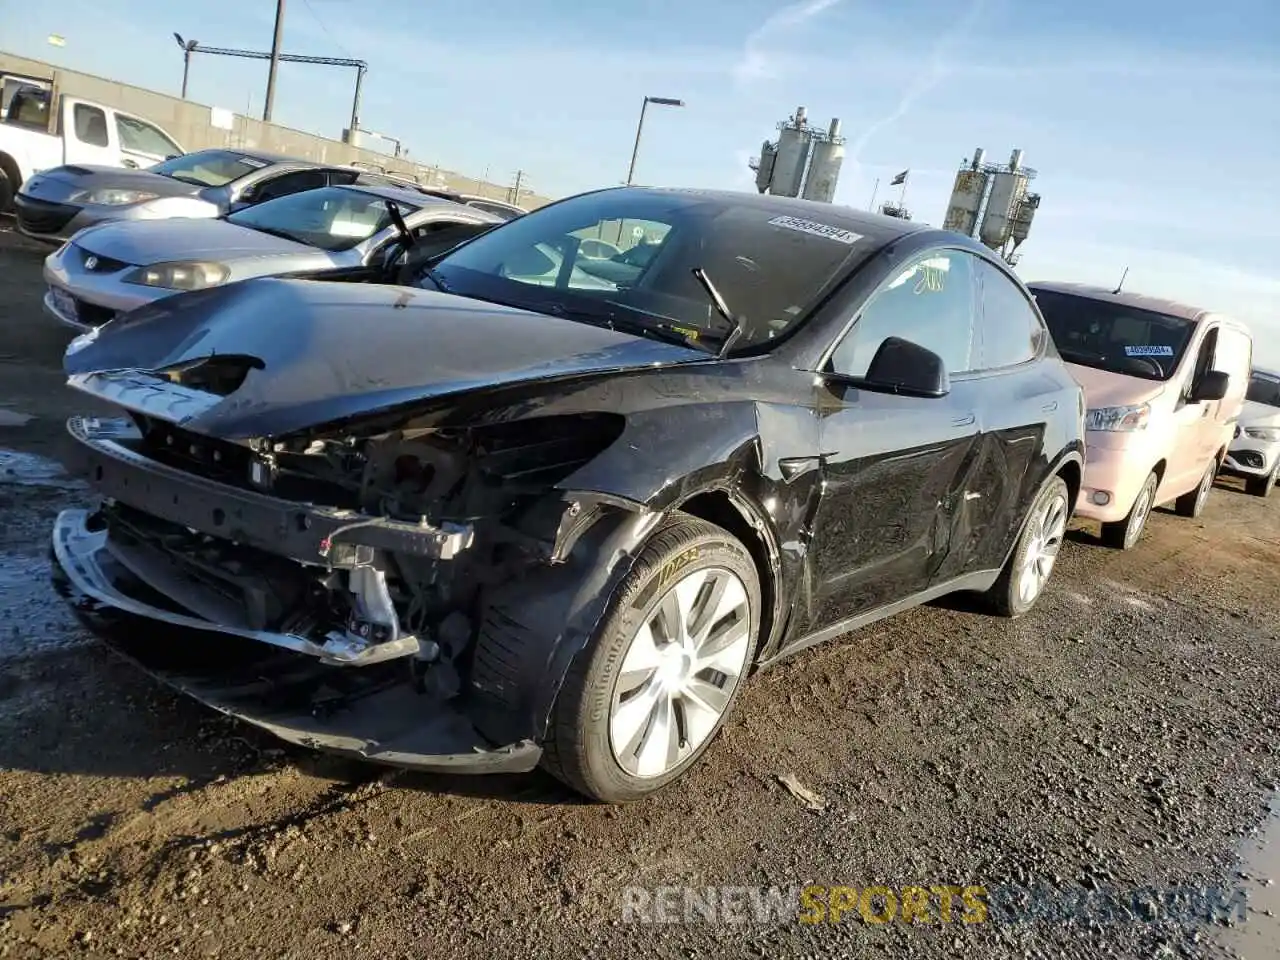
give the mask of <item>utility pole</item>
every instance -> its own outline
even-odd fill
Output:
[[[516,173],[515,183],[513,188],[511,202],[518,205],[523,176],[523,171],[519,169]]]
[[[285,11],[285,0],[277,0],[277,6],[275,22],[273,43],[271,53],[268,79],[263,118],[264,122],[271,122],[272,114],[276,79],[282,41],[283,24]]]

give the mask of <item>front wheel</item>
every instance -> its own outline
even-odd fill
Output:
[[[647,543],[589,644],[571,667],[557,698],[544,751],[544,766],[559,779],[589,797],[612,803],[644,798],[679,777],[699,759],[730,712],[752,660],[760,628],[760,585],[754,562],[744,546],[726,531],[699,519],[679,514],[659,529]]]
[[[1103,523],[1101,529],[1103,542],[1111,547],[1123,550],[1132,549],[1141,537],[1154,502],[1159,482],[1158,476],[1153,471],[1145,481],[1128,515],[1121,521]]]
[[[1280,470],[1280,458],[1277,458],[1277,463],[1273,467],[1269,474],[1264,477],[1248,477],[1245,482],[1245,489],[1248,494],[1259,497],[1266,498],[1270,496],[1277,479],[1277,474]]]
[[[1040,493],[1033,504],[1015,548],[999,578],[987,593],[987,600],[994,613],[1014,619],[1029,611],[1045,588],[1064,540],[1069,512],[1069,493],[1066,482],[1056,475]]]

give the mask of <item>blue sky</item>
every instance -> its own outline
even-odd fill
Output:
[[[534,190],[552,197],[624,180],[642,96],[683,97],[686,109],[651,109],[637,172],[640,182],[753,189],[746,161],[800,103],[819,124],[840,116],[850,147],[836,201],[865,208],[875,180],[911,168],[905,202],[917,219],[940,224],[956,166],[979,145],[995,161],[1022,147],[1044,200],[1018,270],[1024,277],[1115,283],[1127,264],[1129,289],[1186,299],[1236,314],[1254,325],[1258,360],[1280,365],[1280,4],[1275,0],[1055,2],[901,0],[892,4],[862,0],[633,0],[627,3],[567,3],[562,0],[380,0],[288,0],[286,52],[356,57],[369,61],[362,125],[398,136],[418,160],[508,183],[521,167]],[[177,94],[183,65],[172,31],[216,46],[269,48],[275,5],[271,0],[170,4],[154,0],[0,0],[0,48]],[[335,137],[350,115],[350,71],[285,64],[277,84],[276,121]],[[193,61],[190,98],[260,116],[266,64],[210,57]],[[50,32],[67,38],[63,49],[45,43]]]

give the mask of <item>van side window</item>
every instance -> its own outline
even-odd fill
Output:
[[[1192,373],[1183,387],[1183,397],[1184,403],[1188,398],[1193,386],[1200,381],[1207,372],[1214,369],[1214,360],[1218,339],[1218,328],[1216,327],[1206,333],[1200,345]]]
[[[83,143],[99,147],[109,147],[108,130],[104,111],[99,108],[86,104],[78,103],[73,106],[73,121],[76,138]]]

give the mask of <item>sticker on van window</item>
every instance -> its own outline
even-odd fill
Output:
[[[1156,356],[1165,357],[1172,357],[1174,353],[1173,347],[1166,345],[1127,345],[1124,349],[1126,355],[1132,357]]]
[[[852,231],[800,218],[789,216],[780,216],[767,221],[771,225],[827,238],[842,243],[852,245],[863,237]]]

